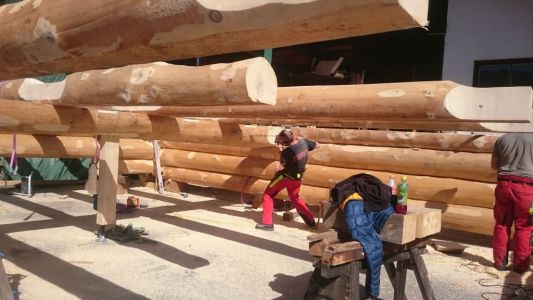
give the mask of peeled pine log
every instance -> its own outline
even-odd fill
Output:
[[[154,164],[152,160],[121,160],[119,163],[119,173],[123,175],[130,174],[150,174],[154,173]]]
[[[450,81],[428,81],[426,82],[413,82],[355,85],[313,86],[283,87],[278,89],[278,97],[277,104],[273,106],[233,106],[229,107],[209,106],[200,109],[193,107],[164,107],[152,113],[180,117],[185,117],[258,118],[271,115],[281,120],[290,119],[323,117],[347,120],[406,121],[514,122],[532,122],[533,90],[529,87],[475,88],[461,85]]]
[[[26,135],[16,134],[16,152],[18,157],[38,157],[61,158],[70,158],[93,157],[95,154],[95,139],[90,137],[49,136],[47,135]],[[153,159],[153,153],[152,144],[146,141],[134,139],[120,139],[120,153],[119,155],[121,159]],[[6,134],[0,134],[0,156],[9,156],[12,150],[12,135]]]
[[[164,179],[171,179],[179,182],[183,182],[191,184],[200,185],[223,189],[227,190],[252,194],[262,193],[269,183],[269,180],[264,180],[247,176],[242,176],[192,170],[181,168],[163,167],[163,175]],[[329,193],[327,189],[323,188],[307,186],[301,189],[300,194],[309,205],[319,205],[319,202],[329,198]],[[286,190],[279,193],[279,198],[287,200],[289,199],[286,193]]]
[[[151,116],[141,113],[128,113],[94,109],[61,106],[5,100],[0,100],[0,133],[6,133],[37,134],[83,136],[93,136],[97,134],[113,136],[119,136],[123,138],[140,138],[148,140],[203,141],[212,137],[220,139],[227,135],[233,135],[238,127],[233,124],[221,125],[215,120],[204,120]]]
[[[442,210],[442,228],[453,229],[468,232],[491,235],[494,223],[492,215],[492,209],[465,206],[461,205],[449,205],[438,203],[415,200],[410,199],[407,206],[424,207],[438,209]],[[164,167],[164,178],[187,183],[223,189],[238,192],[242,192],[253,194],[262,193],[270,181],[255,178],[242,176],[212,173],[185,169]],[[325,188],[312,187],[306,186],[301,190],[301,194],[307,204],[320,206],[320,202],[329,199],[329,190]],[[288,199],[284,191],[278,195],[283,199]]]
[[[373,147],[324,144],[319,148],[309,153],[309,163],[316,165],[387,172],[409,175],[428,176],[450,178],[491,183],[496,182],[496,174],[490,167],[491,154],[427,150],[394,148],[390,147]],[[184,150],[195,151],[202,151],[210,153],[217,153],[241,156],[250,156],[275,160],[279,159],[274,146],[267,148],[252,148],[241,150],[221,145],[199,146],[195,149],[195,144],[188,144]],[[167,144],[163,143],[163,147]]]
[[[291,129],[298,137],[309,138],[323,143],[334,144],[372,146],[379,146],[386,147],[390,146],[402,148],[416,148],[449,151],[491,153],[495,142],[500,135],[488,135],[478,134],[415,132],[372,130],[347,129],[325,128],[306,128],[296,127]],[[240,130],[239,138],[226,137],[229,144],[234,144],[238,141],[245,146],[245,143],[255,148],[257,143],[273,144],[276,136],[282,128],[280,127],[257,126],[253,125],[238,125]],[[168,142],[167,148],[174,148],[170,145],[174,143],[180,144],[180,142]],[[166,145],[162,140],[161,145]]]
[[[53,104],[73,106],[96,106],[135,105],[150,106],[144,108],[150,111],[166,105],[193,105],[197,106],[206,105],[252,104],[257,103],[276,104],[277,82],[275,74],[270,64],[262,56],[229,64],[219,64],[196,67],[172,65],[164,62],[128,66],[104,70],[87,71],[70,74],[63,81],[51,83],[45,83],[33,78],[28,78],[1,82],[0,87],[0,98],[12,100],[43,101]]]
[[[425,26],[427,20],[428,0],[393,0],[389,1],[345,0],[314,0],[310,1],[290,0],[269,1],[259,0],[238,0],[228,1],[202,0],[150,1],[100,0],[86,1],[57,0],[53,1],[25,1],[0,7],[0,69],[4,70],[0,75],[0,79],[9,79],[61,72],[71,72],[155,61],[163,61],[286,46]]]
[[[271,159],[264,159],[260,158],[186,151],[180,150],[164,149],[161,153],[161,164],[165,167],[177,167],[195,170],[259,178],[269,181],[273,178],[277,162]],[[494,193],[495,185],[485,183],[447,178],[441,178],[425,176],[408,176],[410,186],[409,195],[416,199],[452,204],[456,204],[490,208],[494,207]],[[387,182],[392,174],[398,182],[401,174],[372,171],[360,169],[352,169],[308,164],[303,181],[305,187],[310,186],[321,187],[331,189],[338,182],[358,173],[366,173],[376,176],[383,182]]]

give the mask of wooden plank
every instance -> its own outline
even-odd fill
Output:
[[[356,260],[360,260],[364,258],[363,248],[359,242],[355,241],[349,242],[330,245],[323,251],[322,256],[322,263],[331,266],[335,266],[347,263]]]
[[[349,284],[349,294],[348,299],[351,300],[360,300],[359,280],[361,267],[361,262],[359,261],[354,261],[350,263]]]
[[[101,139],[102,148],[100,153],[98,185],[97,190],[98,192],[97,217],[96,221],[98,225],[105,227],[106,230],[114,227],[116,223],[116,205],[117,193],[118,175],[119,153],[119,138],[111,136],[102,136]]]
[[[416,239],[416,235],[417,221],[418,217],[417,214],[412,213],[408,213],[404,215],[393,213],[389,218],[385,224],[382,232],[380,235],[381,241],[397,244],[405,244]]]
[[[309,254],[314,257],[322,257],[323,253],[324,250],[328,247],[333,244],[340,243],[339,239],[335,236],[336,237],[325,237],[325,238],[318,241],[315,241],[309,242]]]

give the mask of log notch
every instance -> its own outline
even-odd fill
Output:
[[[98,195],[97,210],[97,216],[96,223],[106,230],[108,230],[114,227],[116,223],[116,204],[117,194],[118,176],[119,154],[119,138],[113,137],[103,136],[100,141],[102,146],[99,163],[99,174],[97,188]]]
[[[274,159],[266,159],[251,157],[247,157],[184,151],[180,150],[165,149],[161,153],[161,164],[166,167],[179,167],[193,170],[259,178],[270,181],[275,172],[276,163]],[[479,207],[492,208],[494,204],[494,191],[495,185],[480,182],[460,180],[449,178],[441,178],[425,176],[409,176],[408,180],[410,184],[410,197],[417,199],[452,204],[469,205]],[[384,182],[388,180],[390,175],[394,175],[397,181],[402,174],[372,171],[361,169],[352,169],[308,164],[304,181],[305,188],[312,186],[330,189],[338,182],[357,173],[367,173],[375,176]]]
[[[314,86],[282,87],[278,89],[278,100],[276,106],[237,106],[227,107],[211,106],[200,109],[192,107],[182,108],[164,107],[152,113],[180,117],[187,117],[256,118],[271,116],[280,120],[304,118],[326,118],[349,120],[401,121],[488,122],[530,122],[532,118],[533,90],[529,87],[475,88],[465,86],[449,81],[429,81],[425,82],[414,82],[356,85]]]
[[[45,135],[27,135],[17,134],[16,149],[18,157],[38,157],[61,158],[71,158],[92,157],[95,153],[95,142],[94,138],[90,137],[49,136]],[[135,139],[120,139],[120,159],[141,159],[148,160],[153,158],[153,152],[151,144],[146,141]],[[8,156],[12,150],[12,136],[7,134],[0,134],[0,156]]]
[[[193,105],[197,106],[208,105],[250,104],[259,103],[276,104],[277,82],[275,74],[270,64],[264,58],[260,57],[228,64],[220,64],[196,67],[171,65],[163,62],[139,65],[134,65],[112,69],[87,71],[70,74],[62,82],[47,83],[31,78],[5,81],[0,84],[0,98],[12,100],[39,101],[45,101],[51,104],[56,104],[72,106],[94,106],[133,105],[150,106],[144,108],[149,111],[165,105]]]
[[[428,0],[391,0],[386,2],[359,0],[323,0],[305,1],[287,0],[272,2],[260,0],[219,1],[209,0],[144,1],[108,0],[80,1],[56,0],[52,1],[25,1],[0,7],[0,69],[4,70],[0,75],[0,79],[9,79],[61,72],[72,72],[156,61],[162,61],[286,46],[340,38],[358,36],[424,26],[427,22]]]

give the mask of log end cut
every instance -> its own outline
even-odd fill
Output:
[[[277,93],[277,79],[273,69],[266,59],[260,57],[252,59],[246,71],[246,84],[248,95],[253,102],[272,105],[276,105]]]
[[[450,91],[446,97],[444,105],[446,109],[453,117],[466,121],[493,122],[527,123],[532,121],[533,90],[529,87],[504,87],[482,88],[476,88],[465,86],[457,86]]]

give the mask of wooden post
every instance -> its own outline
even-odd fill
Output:
[[[119,152],[119,138],[111,136],[101,136],[101,143],[102,147],[100,155],[98,186],[97,187],[98,194],[97,213],[97,224],[103,227],[107,230],[113,228],[116,222],[116,200],[117,194],[118,174]]]

